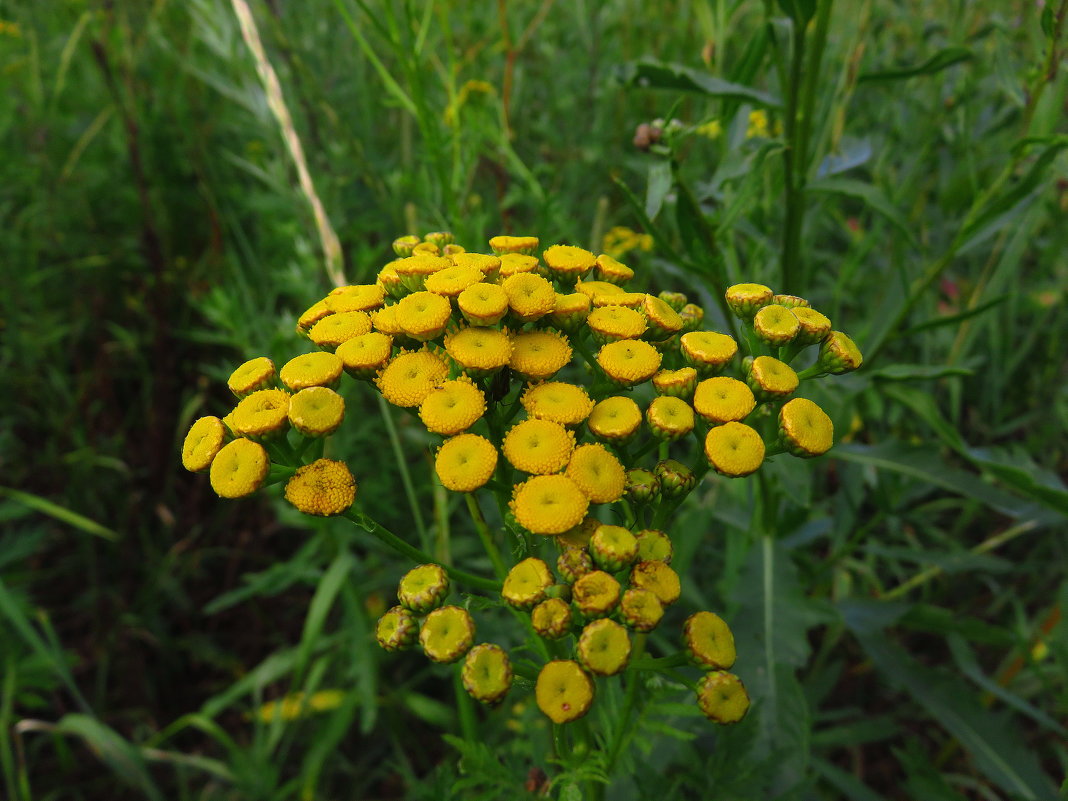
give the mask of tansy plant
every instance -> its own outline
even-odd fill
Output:
[[[236,368],[227,383],[239,402],[224,418],[202,417],[190,429],[181,454],[186,469],[209,472],[211,484],[221,497],[242,497],[269,483],[285,481],[284,498],[307,515],[344,515],[418,564],[400,578],[396,605],[380,616],[374,636],[386,651],[419,648],[433,662],[457,665],[465,691],[484,704],[497,705],[512,691],[515,676],[553,724],[569,724],[588,713],[604,681],[625,683],[623,718],[601,738],[610,768],[635,705],[641,672],[656,671],[693,688],[700,711],[717,724],[737,723],[750,707],[746,688],[730,670],[735,662],[734,636],[715,612],[672,613],[683,587],[672,566],[671,514],[711,471],[726,479],[748,476],[774,456],[818,457],[833,445],[833,423],[817,404],[797,394],[804,381],[857,369],[862,357],[854,343],[800,297],[779,295],[759,283],[730,286],[725,303],[743,325],[739,338],[703,328],[704,311],[678,292],[651,294],[627,289],[634,272],[614,257],[556,244],[540,253],[536,237],[497,236],[489,241],[492,254],[466,252],[445,232],[396,240],[397,258],[382,268],[375,284],[337,287],[300,316],[296,329],[312,347],[280,367],[260,356]],[[346,405],[336,389],[340,380],[353,380],[414,416],[440,443],[433,458],[437,477],[447,490],[461,494],[497,576],[492,578],[436,561],[355,508],[356,482],[345,462],[321,458],[324,440],[342,424]],[[511,614],[522,621],[527,641],[516,649],[478,641],[477,615]],[[649,633],[668,625],[681,649],[657,655],[645,652]],[[803,370],[793,367],[812,347],[818,351]]]

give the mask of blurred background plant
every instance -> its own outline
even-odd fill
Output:
[[[660,709],[632,733],[668,775],[635,769],[609,789],[612,797],[900,799],[1053,798],[1065,775],[1066,563],[1068,384],[1062,342],[1068,333],[1063,38],[1065,2],[838,2],[827,0],[565,3],[251,0],[249,7],[352,282],[370,280],[400,233],[449,228],[465,243],[506,231],[608,250],[619,247],[651,288],[684,287],[716,318],[723,286],[746,279],[803,294],[854,334],[867,362],[820,402],[835,419],[842,443],[813,470],[776,476],[782,529],[772,543],[749,543],[747,483],[701,496],[683,510],[680,525],[708,533],[700,549],[681,558],[691,574],[719,577],[694,604],[727,609],[755,709],[742,725],[717,736],[681,709]],[[520,702],[481,721],[485,744],[458,760],[444,734],[458,730],[446,673],[376,651],[368,633],[398,577],[391,557],[329,522],[314,525],[265,498],[227,505],[178,467],[177,448],[192,418],[226,409],[222,380],[251,351],[286,360],[295,316],[329,288],[323,237],[234,11],[243,2],[17,1],[0,4],[2,241],[0,453],[0,766],[6,798],[515,798],[547,791],[535,711]],[[395,530],[410,525],[410,508],[433,508],[428,481],[409,499],[380,462],[390,432],[371,405],[343,447],[374,515]],[[394,450],[412,472],[431,470],[414,427],[398,425]],[[563,782],[547,792],[574,800],[579,785]]]

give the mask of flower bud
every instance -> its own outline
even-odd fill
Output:
[[[635,560],[638,550],[637,540],[629,530],[620,526],[606,525],[601,525],[595,532],[590,542],[589,551],[594,563],[601,569],[610,573],[619,571],[628,566]]]
[[[652,401],[646,412],[646,419],[651,431],[658,439],[668,442],[677,440],[689,434],[694,428],[694,410],[686,401],[676,397],[660,396]]]
[[[492,706],[500,702],[508,692],[512,683],[513,676],[509,659],[506,652],[500,646],[489,643],[483,643],[471,649],[466,656],[461,672],[461,677],[464,688],[470,696],[481,702]]]
[[[588,573],[577,580],[573,586],[573,602],[578,610],[588,619],[594,619],[604,617],[611,613],[618,603],[621,589],[617,580],[608,573],[599,570]]]
[[[502,590],[502,598],[512,606],[519,609],[531,609],[545,598],[547,589],[553,584],[552,574],[544,561],[532,557],[523,560],[512,568],[505,579]]]
[[[683,626],[683,643],[690,658],[698,667],[717,669],[729,669],[735,663],[736,653],[733,635],[727,624],[717,615],[708,611],[700,611],[688,617]]]
[[[431,232],[425,234],[423,238],[424,242],[433,243],[439,250],[442,249],[447,245],[452,244],[454,240],[454,235],[450,232]]]
[[[774,292],[768,287],[760,284],[750,283],[744,283],[732,286],[727,289],[725,295],[728,306],[737,317],[744,319],[752,319],[759,309],[773,302]]]
[[[687,296],[680,292],[675,292],[664,290],[659,293],[658,297],[678,313],[685,307],[688,302]]]
[[[861,352],[854,342],[844,332],[832,331],[822,342],[817,363],[824,372],[832,374],[841,374],[855,370],[861,366],[863,359]]]
[[[401,580],[398,587],[398,599],[401,605],[417,615],[423,615],[441,605],[449,593],[450,583],[448,575],[440,565],[432,563],[414,567]]]
[[[802,308],[808,308],[812,304],[806,299],[795,295],[777,294],[773,296],[771,303],[791,309]]]
[[[591,555],[583,548],[567,548],[557,559],[557,571],[565,581],[572,583],[593,570],[593,563]]]
[[[689,332],[697,330],[703,321],[705,315],[702,307],[692,303],[688,303],[678,312],[683,322],[683,332]]]
[[[591,622],[585,626],[578,640],[577,651],[579,662],[588,671],[596,675],[605,676],[614,675],[623,670],[630,656],[631,646],[629,636],[625,628],[611,619],[604,618]]]
[[[684,367],[677,370],[661,370],[653,376],[652,381],[655,391],[662,396],[668,396],[688,400],[692,397],[697,384],[698,376],[697,370],[692,367]]]
[[[623,594],[620,606],[621,617],[628,626],[638,632],[648,632],[653,630],[659,623],[663,616],[664,608],[655,593],[647,589],[635,588],[629,588]]]
[[[539,636],[549,639],[557,639],[567,634],[571,630],[572,617],[571,608],[567,602],[559,598],[548,598],[534,607],[531,613],[532,626]]]
[[[444,606],[433,611],[423,620],[419,635],[420,644],[425,654],[433,661],[441,663],[453,663],[466,654],[471,647],[475,633],[474,623],[469,613],[460,607],[452,606]]]
[[[801,346],[816,344],[823,341],[831,331],[831,321],[823,314],[813,309],[804,307],[792,309],[793,313],[799,322],[800,328],[794,344]]]
[[[406,608],[398,605],[393,607],[384,613],[378,620],[375,631],[376,640],[383,649],[390,652],[407,649],[414,645],[418,637],[418,622],[415,616]]]
[[[407,235],[395,239],[392,244],[392,249],[397,256],[402,258],[411,256],[414,247],[422,242],[417,235]]]
[[[749,709],[750,701],[744,686],[738,677],[725,671],[716,670],[707,673],[697,685],[697,701],[702,712],[712,721],[723,724],[735,723],[741,720]]]
[[[601,525],[600,521],[592,516],[587,516],[576,526],[566,532],[557,536],[556,541],[563,549],[583,549],[587,547],[594,531]]]
[[[674,459],[659,461],[654,470],[660,484],[661,492],[665,497],[674,498],[685,496],[696,486],[696,477],[690,468]]]
[[[638,544],[638,561],[660,561],[670,565],[673,553],[673,546],[668,536],[662,530],[644,529],[638,532],[636,536]]]
[[[627,473],[626,496],[632,501],[639,504],[647,504],[659,497],[660,491],[659,481],[654,473],[641,468],[631,468]]]

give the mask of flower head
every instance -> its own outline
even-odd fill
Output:
[[[728,305],[736,316],[747,319],[752,318],[758,309],[772,302],[774,294],[769,287],[754,283],[744,283],[731,286],[726,290],[725,297]]]
[[[753,319],[753,326],[757,337],[774,347],[780,347],[793,341],[800,330],[800,322],[791,309],[775,304],[771,304],[763,307],[757,311]]]
[[[372,313],[372,323],[374,330],[392,337],[403,336],[407,336],[398,319],[398,307],[395,303],[394,305],[386,306]]]
[[[334,353],[322,352],[313,352],[294,357],[281,368],[279,376],[283,384],[293,391],[315,386],[336,386],[343,370],[343,362]]]
[[[297,333],[306,336],[311,327],[322,319],[334,313],[327,305],[324,298],[315,303],[299,316],[296,327]]]
[[[354,502],[356,490],[356,482],[345,462],[328,459],[318,459],[310,464],[300,467],[288,481],[285,490],[285,498],[300,511],[315,516],[331,516],[340,514],[347,510]]]
[[[446,351],[455,363],[466,372],[476,377],[486,376],[500,369],[509,363],[512,353],[512,341],[508,333],[494,328],[478,326],[471,326],[446,335],[444,342]]]
[[[236,498],[243,497],[251,494],[261,486],[267,475],[270,465],[270,461],[266,451],[261,445],[245,438],[240,438],[232,441],[221,448],[211,462],[210,471],[210,482],[212,487],[221,498]]]
[[[623,594],[620,605],[621,616],[627,626],[639,632],[648,632],[652,630],[658,625],[664,614],[664,608],[656,594],[649,590],[638,588],[629,588]]]
[[[756,401],[752,391],[745,383],[733,378],[721,376],[702,380],[696,388],[693,403],[694,410],[709,422],[716,423],[742,420],[754,410]]]
[[[417,291],[401,299],[397,305],[397,322],[409,336],[419,341],[428,341],[436,338],[443,333],[449,321],[452,310],[449,300],[441,295],[428,291]]]
[[[503,256],[507,254],[521,254],[528,255],[534,252],[540,243],[538,237],[530,236],[521,236],[499,235],[492,237],[489,241],[490,249],[503,260]]]
[[[638,543],[634,535],[624,527],[612,525],[600,525],[594,533],[589,546],[589,551],[594,562],[600,569],[610,572],[617,572],[629,566],[635,559],[638,553]]]
[[[698,372],[692,367],[684,367],[677,370],[661,370],[654,374],[652,381],[655,390],[659,395],[679,398],[686,400],[692,397],[697,384]]]
[[[593,621],[585,626],[578,640],[577,651],[580,662],[586,670],[597,675],[606,676],[618,674],[626,665],[630,655],[631,646],[628,632],[623,626],[607,617]]]
[[[482,283],[476,283],[463,290],[457,298],[457,304],[465,319],[473,326],[492,326],[497,324],[507,312],[509,307],[509,299],[504,289],[494,284]]]
[[[450,580],[443,567],[437,564],[429,563],[412,568],[402,578],[398,585],[398,600],[402,606],[417,615],[424,615],[443,604],[450,590]]]
[[[455,265],[444,269],[428,277],[425,282],[426,291],[449,298],[456,298],[467,288],[482,281],[484,277],[482,271],[475,265]]]
[[[450,490],[458,492],[471,492],[485,485],[492,476],[496,468],[498,456],[497,450],[490,441],[479,435],[466,433],[449,438],[438,450],[435,461],[435,470],[443,486]]]
[[[394,357],[382,370],[376,379],[376,383],[383,396],[388,402],[401,407],[415,407],[422,403],[430,392],[448,375],[448,366],[439,356],[425,349],[413,352],[403,352]]]
[[[559,280],[565,283],[572,284],[592,270],[596,262],[596,257],[589,251],[578,247],[556,244],[543,251],[542,258],[551,274]]]
[[[461,673],[461,678],[464,688],[470,696],[483,703],[490,705],[498,704],[510,690],[513,676],[507,653],[499,646],[488,642],[473,647],[466,656]]]
[[[536,273],[540,263],[537,257],[530,255],[526,255],[517,253],[501,254],[501,267],[499,273],[499,278],[503,280],[513,275],[527,273]]]
[[[669,538],[663,531],[652,529],[643,529],[637,533],[636,538],[638,545],[638,560],[643,561],[660,561],[670,565],[673,554],[673,547]]]
[[[584,444],[574,449],[565,472],[579,487],[591,503],[611,503],[621,498],[625,488],[625,469],[617,458],[601,444]]]
[[[852,339],[840,331],[832,331],[822,342],[817,363],[825,372],[833,374],[841,374],[858,369],[864,361],[861,352]]]
[[[290,395],[283,390],[267,389],[252,393],[240,401],[232,413],[231,421],[234,432],[242,436],[251,437],[266,437],[278,435],[284,431],[288,421],[287,417]]]
[[[700,709],[710,720],[723,724],[729,724],[739,722],[749,710],[750,702],[746,689],[738,677],[725,671],[715,670],[706,673],[697,685],[697,698]]]
[[[383,614],[376,624],[375,631],[376,640],[384,650],[391,652],[409,648],[415,643],[418,637],[418,622],[416,618],[408,609],[398,605],[393,607]]]
[[[757,470],[763,461],[765,453],[765,446],[758,432],[750,427],[738,422],[728,422],[710,429],[705,441],[705,452],[710,465],[720,474],[730,477],[739,477],[751,474]]]
[[[563,475],[536,475],[515,487],[510,507],[518,523],[532,533],[547,535],[562,534],[578,524],[584,517],[588,508],[588,500],[579,487],[571,478]]]
[[[794,455],[805,457],[819,456],[829,450],[833,443],[833,423],[828,415],[814,402],[803,398],[795,398],[783,405],[779,413],[779,427],[780,437]]]
[[[537,703],[542,712],[555,723],[560,724],[573,721],[583,716],[591,707],[594,696],[594,685],[578,663],[570,660],[554,660],[547,663],[540,672],[536,683],[535,694]]]
[[[806,307],[797,307],[792,309],[793,314],[799,322],[800,329],[795,342],[801,345],[809,345],[822,342],[831,331],[831,322],[829,318],[814,309]]]
[[[799,379],[795,371],[788,364],[769,356],[757,356],[748,367],[747,384],[758,396],[765,400],[780,400],[788,396],[796,390],[799,384]]]
[[[600,254],[596,260],[596,276],[597,280],[616,285],[626,284],[634,275],[634,270],[617,260],[614,256],[607,254]],[[620,251],[615,255],[623,255]],[[629,246],[626,250],[634,249]]]
[[[729,335],[708,331],[692,331],[682,335],[680,339],[681,352],[687,363],[697,370],[700,375],[705,376],[713,375],[719,372],[733,359],[738,349],[737,342]]]
[[[553,421],[566,426],[575,426],[586,420],[593,408],[593,402],[582,387],[564,382],[544,382],[529,385],[521,397],[521,402],[528,415],[533,418]]]
[[[623,295],[625,292],[621,287],[609,282],[596,280],[594,281],[582,281],[575,285],[575,291],[587,295],[590,299],[592,304],[602,297]]]
[[[541,636],[547,639],[557,639],[567,634],[571,627],[572,619],[571,609],[568,603],[559,598],[549,598],[542,601],[533,608],[531,614],[531,623],[536,632]]]
[[[384,304],[385,294],[384,287],[377,284],[368,284],[364,285],[352,285],[335,288],[324,300],[328,308],[335,313],[340,313],[354,311],[369,311],[380,307]]]
[[[259,357],[245,362],[233,371],[228,380],[227,384],[232,393],[240,399],[245,397],[253,392],[268,388],[276,373],[275,366],[272,360],[266,357]]]
[[[508,573],[502,586],[502,598],[510,605],[516,608],[530,610],[545,599],[547,591],[553,582],[552,574],[544,561],[531,557],[518,562]]]
[[[621,442],[633,435],[642,422],[642,413],[636,402],[627,396],[614,396],[598,402],[594,407],[586,423],[594,436],[609,441]]]
[[[298,392],[289,399],[288,416],[290,424],[306,437],[322,437],[333,433],[340,425],[344,417],[345,407],[344,399],[337,392],[325,387],[309,387]]]
[[[536,320],[552,312],[556,302],[556,294],[551,283],[541,276],[531,273],[513,274],[500,285],[507,296],[509,308],[515,317],[524,322]]]
[[[345,371],[355,378],[369,378],[375,375],[389,360],[392,350],[392,337],[379,331],[373,331],[348,340],[339,346],[335,353],[342,362]]]
[[[664,495],[668,497],[676,498],[684,496],[690,492],[696,485],[697,477],[690,468],[674,459],[667,459],[658,462],[654,469]]]
[[[441,663],[452,663],[464,656],[471,647],[475,633],[475,625],[469,613],[462,608],[449,605],[431,611],[423,621],[419,635],[419,642],[425,654],[433,661]]]
[[[650,379],[659,369],[662,356],[650,343],[638,340],[622,340],[615,342],[611,342],[601,347],[597,356],[598,363],[607,376],[615,382],[624,386],[632,386]]]
[[[594,570],[592,559],[589,553],[585,548],[577,547],[567,547],[560,555],[557,560],[557,571],[566,583],[573,583],[582,576]],[[567,536],[567,532],[559,537],[561,538]]]
[[[589,296],[579,292],[563,295],[557,294],[555,307],[550,316],[551,325],[570,334],[580,329],[587,319],[590,312],[591,304]]]
[[[594,570],[580,577],[574,584],[572,588],[572,595],[575,606],[589,619],[604,617],[611,613],[618,603],[622,591],[618,581],[609,573],[599,570]]]
[[[694,427],[694,410],[686,401],[676,397],[666,396],[659,396],[652,401],[646,412],[646,419],[650,428],[657,437],[666,441],[674,441],[690,433]]]
[[[454,254],[449,258],[458,266],[477,268],[482,273],[484,280],[492,281],[498,276],[501,265],[501,259],[495,255],[465,252]]]
[[[587,318],[586,323],[598,342],[604,343],[627,339],[636,339],[646,332],[648,326],[645,316],[638,311],[622,306],[604,306],[593,310]]]
[[[512,338],[512,352],[509,364],[512,370],[528,380],[542,380],[550,378],[563,367],[570,362],[572,355],[571,347],[565,337],[553,331],[535,331],[518,334]]]
[[[664,606],[668,606],[677,601],[681,593],[681,584],[678,574],[663,561],[644,561],[636,564],[631,572],[630,581],[632,586],[653,592]]]
[[[223,446],[226,435],[226,429],[220,418],[213,416],[206,416],[198,419],[191,427],[183,443],[182,454],[182,461],[184,468],[192,472],[201,472],[209,468],[213,460]]]
[[[692,615],[685,621],[683,629],[683,641],[689,655],[697,665],[706,669],[728,669],[735,663],[736,653],[733,635],[727,624],[717,615],[708,611],[701,611]]]
[[[445,382],[430,392],[419,407],[420,418],[429,431],[446,436],[457,434],[465,430],[481,418],[486,409],[485,395],[467,376],[459,379]]]
[[[684,322],[679,314],[667,303],[655,295],[646,295],[641,308],[647,320],[649,329],[646,338],[656,341],[663,340],[680,332],[684,326]]]
[[[309,339],[321,348],[332,352],[341,344],[347,340],[370,331],[372,327],[371,319],[368,314],[362,311],[347,311],[329,315],[314,324],[308,332]]]

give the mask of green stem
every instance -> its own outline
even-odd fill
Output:
[[[387,404],[381,395],[377,395],[379,410],[384,423],[398,469],[419,537],[419,541],[425,549],[429,546],[429,542],[425,525],[411,478],[394,422]]]
[[[420,564],[439,563],[449,576],[459,582],[472,587],[499,594],[501,588],[500,583],[440,563],[429,554],[411,545],[372,519],[351,509],[343,515],[394,550]]]
[[[781,259],[781,267],[783,292],[795,294],[800,276],[800,242],[804,211],[803,180],[800,174],[804,169],[799,148],[799,106],[805,51],[805,28],[794,19],[792,30],[792,49],[789,73],[785,125],[784,169],[785,173],[785,213]]]
[[[460,733],[465,742],[471,744],[479,741],[478,729],[473,706],[472,700],[468,695],[463,685],[461,670],[454,670],[454,691],[460,726]]]
[[[607,756],[606,775],[611,776],[613,768],[621,750],[625,734],[629,729],[630,717],[635,704],[639,679],[634,673],[635,669],[633,665],[627,670],[628,678],[626,693],[622,710],[616,724]],[[645,633],[635,634],[631,657],[632,663],[640,660],[644,653],[647,637]]]
[[[465,498],[468,510],[475,525],[478,535],[499,579],[503,580],[508,573],[499,550],[493,540],[493,536],[487,524],[476,499],[473,493],[466,493]]]

